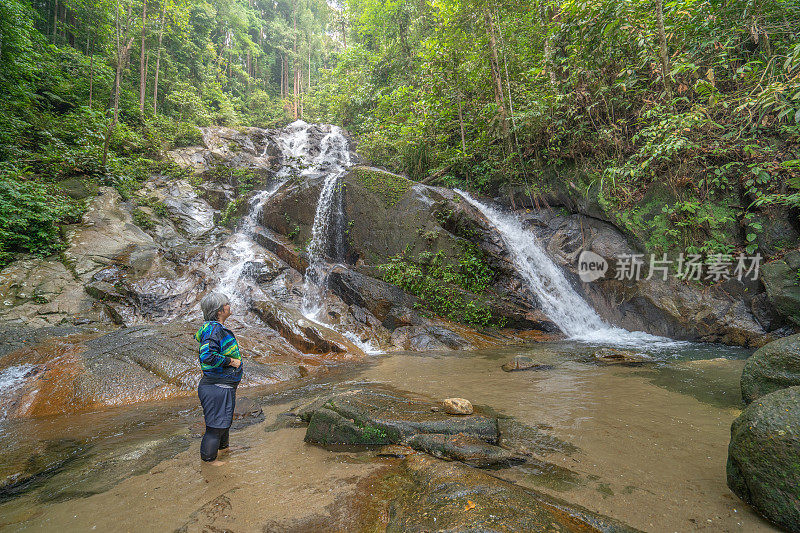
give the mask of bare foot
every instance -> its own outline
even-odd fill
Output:
[[[220,466],[226,464],[226,462],[225,461],[216,460],[212,461],[206,463],[212,466]]]

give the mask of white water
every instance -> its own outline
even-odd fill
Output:
[[[288,179],[292,174],[305,173],[308,169],[307,160],[309,135],[308,134],[309,125],[303,121],[299,120],[287,126],[276,139],[283,156],[283,165],[276,175],[279,181],[270,188],[259,192],[251,198],[249,210],[240,223],[237,230],[225,245],[232,256],[232,264],[220,278],[217,289],[231,298],[233,306],[244,305],[244,297],[238,289],[238,283],[243,274],[248,262],[255,260],[257,247],[253,237],[258,225],[258,220],[264,206]]]
[[[328,239],[333,211],[334,197],[339,178],[345,174],[351,163],[348,141],[344,136],[341,129],[332,125],[330,130],[321,141],[319,154],[311,163],[311,171],[326,175],[317,205],[308,252],[309,256],[309,265],[305,274],[303,296],[302,311],[305,316],[313,320],[318,316],[324,305],[324,294],[327,284],[328,267],[325,262],[325,254],[328,247]]]
[[[572,340],[596,344],[605,344],[634,347],[646,345],[652,349],[654,345],[673,346],[679,342],[638,331],[632,332],[607,324],[572,287],[562,271],[549,257],[533,232],[525,229],[521,221],[512,215],[506,214],[479,202],[463,191],[456,190],[465,200],[480,211],[496,228],[505,242],[518,272],[539,299],[544,313]]]
[[[6,418],[7,397],[24,383],[27,375],[36,367],[32,364],[27,363],[18,365],[9,367],[0,371],[0,421]],[[0,429],[1,434],[3,429]]]

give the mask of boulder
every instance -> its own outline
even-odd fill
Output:
[[[453,415],[471,415],[474,411],[472,404],[467,400],[463,398],[448,398],[442,401],[445,413]]]
[[[337,266],[331,273],[329,279],[329,286],[342,300],[351,305],[357,305],[366,309],[373,315],[393,330],[397,319],[391,314],[394,309],[402,308],[408,311],[417,303],[418,299],[406,293],[396,286],[353,270]]]
[[[343,335],[318,323],[308,320],[298,310],[287,307],[274,300],[258,300],[251,303],[251,310],[269,326],[280,333],[290,344],[303,353],[327,354],[332,353],[347,353],[357,356],[365,356],[364,352]]]
[[[534,370],[545,368],[548,365],[543,365],[526,356],[520,356],[518,355],[502,365],[502,370],[509,372],[535,369]]]
[[[778,312],[796,324],[800,324],[800,279],[797,275],[800,271],[800,251],[795,250],[786,254],[782,259],[763,264],[761,276],[770,302]]]
[[[384,527],[387,532],[459,531],[506,532],[532,531],[587,532],[619,533],[636,531],[626,525],[583,508],[500,479],[481,471],[456,462],[447,463],[421,454],[407,456],[396,471],[392,471],[386,482],[403,490],[386,488],[391,496],[384,504],[388,509],[380,514],[388,518],[388,523]]]
[[[627,350],[623,350],[611,348],[602,348],[594,352],[591,360],[605,364],[617,364],[634,365],[643,364],[648,362],[652,362],[652,358],[643,353],[639,353]]]
[[[732,491],[770,521],[788,531],[800,531],[800,463],[800,385],[767,394],[752,402],[732,424],[727,466],[727,483]]]
[[[496,444],[499,437],[496,419],[479,414],[454,417],[441,412],[431,411],[431,407],[438,405],[436,401],[380,385],[371,385],[367,387],[353,389],[321,398],[299,412],[299,416],[309,423],[305,441],[327,444],[401,444],[417,434],[469,435],[489,444]]]
[[[756,350],[745,364],[742,374],[741,381],[742,395],[745,402],[749,403],[766,394],[788,387],[800,385],[800,333],[774,341]]]
[[[391,338],[392,344],[397,347],[404,350],[422,351],[441,350],[468,350],[474,347],[467,339],[452,331],[436,325],[422,325],[420,326],[405,326],[396,328],[393,332]]]

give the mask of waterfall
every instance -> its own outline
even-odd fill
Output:
[[[497,230],[504,241],[519,274],[538,298],[541,304],[543,312],[572,340],[614,345],[633,346],[646,344],[652,348],[653,344],[672,345],[675,341],[641,332],[632,332],[607,324],[585,300],[572,287],[562,271],[549,257],[533,232],[525,229],[519,219],[512,215],[503,213],[476,200],[464,191],[456,190],[466,201],[481,212]]]
[[[325,262],[325,258],[331,245],[328,238],[333,228],[331,224],[335,214],[339,213],[336,219],[341,219],[341,196],[337,195],[339,179],[346,173],[351,161],[348,142],[340,128],[333,126],[320,143],[320,154],[312,161],[311,170],[326,175],[317,205],[312,230],[311,241],[308,248],[309,264],[305,274],[302,313],[313,320],[319,313],[323,304],[323,298],[327,283],[328,268]],[[337,234],[334,244],[334,259],[342,259],[343,247],[342,235]],[[344,228],[338,228],[341,234]]]
[[[250,199],[248,211],[239,224],[236,231],[225,245],[232,254],[232,264],[220,278],[217,289],[231,298],[234,305],[243,304],[243,296],[237,287],[248,263],[256,258],[256,245],[254,235],[257,229],[259,217],[264,206],[288,179],[292,175],[298,172],[303,173],[307,171],[307,161],[309,134],[309,125],[303,121],[298,120],[283,129],[275,140],[282,153],[282,166],[276,174],[278,181],[268,189],[259,192]],[[266,155],[266,145],[262,157]]]

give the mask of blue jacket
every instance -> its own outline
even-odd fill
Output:
[[[230,365],[232,359],[237,359],[241,361],[241,357],[236,339],[233,333],[217,321],[208,321],[203,324],[195,335],[195,339],[199,342],[199,361],[205,377],[214,382],[227,383],[237,383],[241,380],[243,373],[243,364],[236,368]]]

